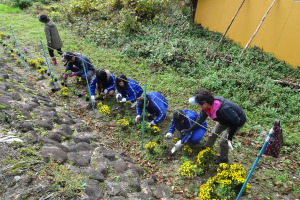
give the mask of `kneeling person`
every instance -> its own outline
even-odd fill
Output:
[[[206,122],[204,121],[199,128],[195,130],[184,135],[181,134],[181,130],[188,129],[194,124],[198,117],[198,113],[188,110],[175,110],[173,114],[173,118],[167,134],[166,135],[167,138],[172,138],[175,130],[179,131],[180,137],[179,136],[180,139],[171,150],[171,153],[173,153],[180,148],[186,143],[189,142],[193,144],[198,144],[201,140],[206,132],[207,128]]]
[[[150,92],[146,94],[146,111],[150,114],[149,119],[151,116],[151,120],[152,120],[149,124],[154,126],[161,122],[165,119],[167,111],[168,106],[168,102],[163,95],[157,92]],[[138,122],[141,118],[143,108],[144,104],[144,97],[141,97],[138,99],[138,103],[136,108],[137,110],[137,115],[135,119],[136,122]],[[152,119],[153,117],[153,121]]]

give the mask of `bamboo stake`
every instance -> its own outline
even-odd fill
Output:
[[[244,53],[254,38],[259,30],[266,17],[273,6],[275,4],[276,0],[273,1],[273,2],[265,14],[260,23],[253,34],[244,48],[241,53],[239,57],[240,59]]]
[[[225,36],[227,33],[232,24],[240,10],[246,0],[243,0],[240,5],[235,14],[231,20],[228,26],[219,42],[220,45],[223,40],[224,40]]]

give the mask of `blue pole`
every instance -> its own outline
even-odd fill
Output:
[[[84,61],[81,53],[82,66],[83,65],[85,76],[86,77],[87,89],[89,93],[90,100],[92,105],[92,109],[94,112],[94,103],[91,99],[91,96],[90,87],[86,71],[85,65],[85,61]]]
[[[144,94],[144,102],[142,116],[142,121],[143,119],[142,124],[142,151],[144,148],[144,138],[145,126],[145,122],[146,106],[146,97],[147,83],[145,83]]]
[[[52,74],[49,63],[47,57],[44,47],[43,43],[41,42],[43,41],[40,41],[43,52],[45,59],[48,70],[50,74],[50,76],[52,80],[52,86],[53,84],[55,90],[56,87],[53,75]]]
[[[24,66],[25,69],[26,67],[26,63],[24,59],[21,51],[18,44],[13,31],[10,25],[10,28],[12,35],[14,39],[15,46],[17,46],[18,50],[19,53]]]
[[[237,198],[235,199],[238,200],[239,200],[242,195],[243,192],[248,182],[249,181],[252,174],[257,164],[265,149],[266,148],[269,141],[274,131],[274,129],[272,128],[269,133],[266,139],[265,140],[265,141],[262,148],[261,149],[249,173],[240,191]]]

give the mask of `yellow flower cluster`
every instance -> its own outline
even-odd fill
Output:
[[[51,79],[48,79],[49,84],[50,83],[53,82],[53,79],[49,78]]]
[[[151,132],[152,133],[159,133],[160,132],[160,128],[158,126],[154,126],[148,125],[147,127]]]
[[[37,58],[36,61],[37,62],[40,64],[44,64],[45,62],[45,60],[41,58]]]
[[[220,191],[231,191],[237,194],[241,188],[244,182],[245,182],[246,172],[243,166],[239,164],[237,164],[229,165],[225,163],[221,163],[217,171],[217,175],[209,179],[208,179],[206,183],[200,186],[200,190],[198,195],[199,199],[203,200],[216,199],[221,199]],[[245,191],[247,193],[249,193],[249,189],[251,188],[250,184],[247,183]]]
[[[155,142],[150,142],[146,144],[145,147],[145,148],[151,152],[152,153],[154,153],[156,150],[157,143]]]
[[[157,133],[160,132],[160,128],[157,126],[152,126],[153,133]]]
[[[45,73],[46,71],[46,69],[44,68],[40,68],[42,69],[38,69],[35,71],[41,74]]]
[[[203,167],[206,166],[206,165],[209,161],[210,160],[214,159],[212,158],[215,157],[216,153],[217,152],[215,152],[208,147],[209,148],[207,148],[203,150],[198,153],[196,162],[201,166]]]
[[[39,66],[39,63],[35,60],[27,60],[27,62],[30,66],[35,67],[35,68]]]
[[[183,151],[187,152],[188,155],[191,155],[193,151],[192,152],[192,148],[188,145],[186,145],[183,147]]]
[[[15,57],[17,55],[13,53],[12,54],[11,52],[10,57]]]
[[[5,33],[1,32],[0,33],[0,38],[3,39],[4,39],[5,35],[6,37]]]
[[[201,185],[198,197],[199,197],[200,200],[208,200],[212,199],[211,196],[211,195],[214,191],[209,182],[210,182],[210,179],[208,179],[207,183],[206,183],[202,185]]]
[[[192,165],[192,162],[190,161],[185,161],[180,167],[178,170],[182,176],[184,176],[193,177],[196,173],[197,165]]]
[[[119,125],[123,127],[127,127],[129,125],[129,121],[125,119],[119,119],[116,124]]]
[[[97,104],[97,108],[99,112],[99,113],[104,115],[105,114],[110,114],[110,110],[108,106],[109,105],[103,105],[102,102],[100,102]]]
[[[69,94],[69,88],[68,87],[64,87],[60,90],[62,95],[62,96],[67,97]]]
[[[180,139],[176,137],[175,136],[172,140],[173,143],[177,143],[179,140]]]

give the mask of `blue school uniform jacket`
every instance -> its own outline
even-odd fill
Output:
[[[168,101],[165,99],[166,98],[159,93],[155,92],[149,92],[151,93],[147,93],[147,95],[150,101],[149,106],[146,107],[147,112],[156,116],[155,120],[154,118],[154,123],[156,124],[163,121],[166,116],[166,114],[168,106]],[[137,106],[137,115],[141,115],[142,113],[142,106],[138,105]]]
[[[131,79],[127,78],[128,84],[125,90],[121,91],[117,91],[122,95],[122,97],[126,98],[126,101],[130,101],[132,102],[136,101],[136,99],[142,95],[143,91],[143,89],[139,86],[137,82]]]
[[[199,115],[195,112],[188,110],[182,110],[185,114],[187,117],[184,118],[184,125],[183,127],[179,127],[177,126],[178,131],[180,131],[184,129],[189,129],[196,121]],[[174,133],[175,129],[176,129],[174,121],[174,119],[172,119],[171,124],[168,131],[170,133]],[[201,125],[205,127],[207,126],[205,120]]]
[[[110,72],[110,76],[108,81],[108,85],[107,88],[103,88],[106,89],[108,90],[108,92],[112,90],[114,90],[115,92],[116,88],[116,81],[115,77],[112,72]],[[91,95],[95,95],[96,84],[97,82],[97,78],[95,77],[92,82],[90,86],[90,91]]]

